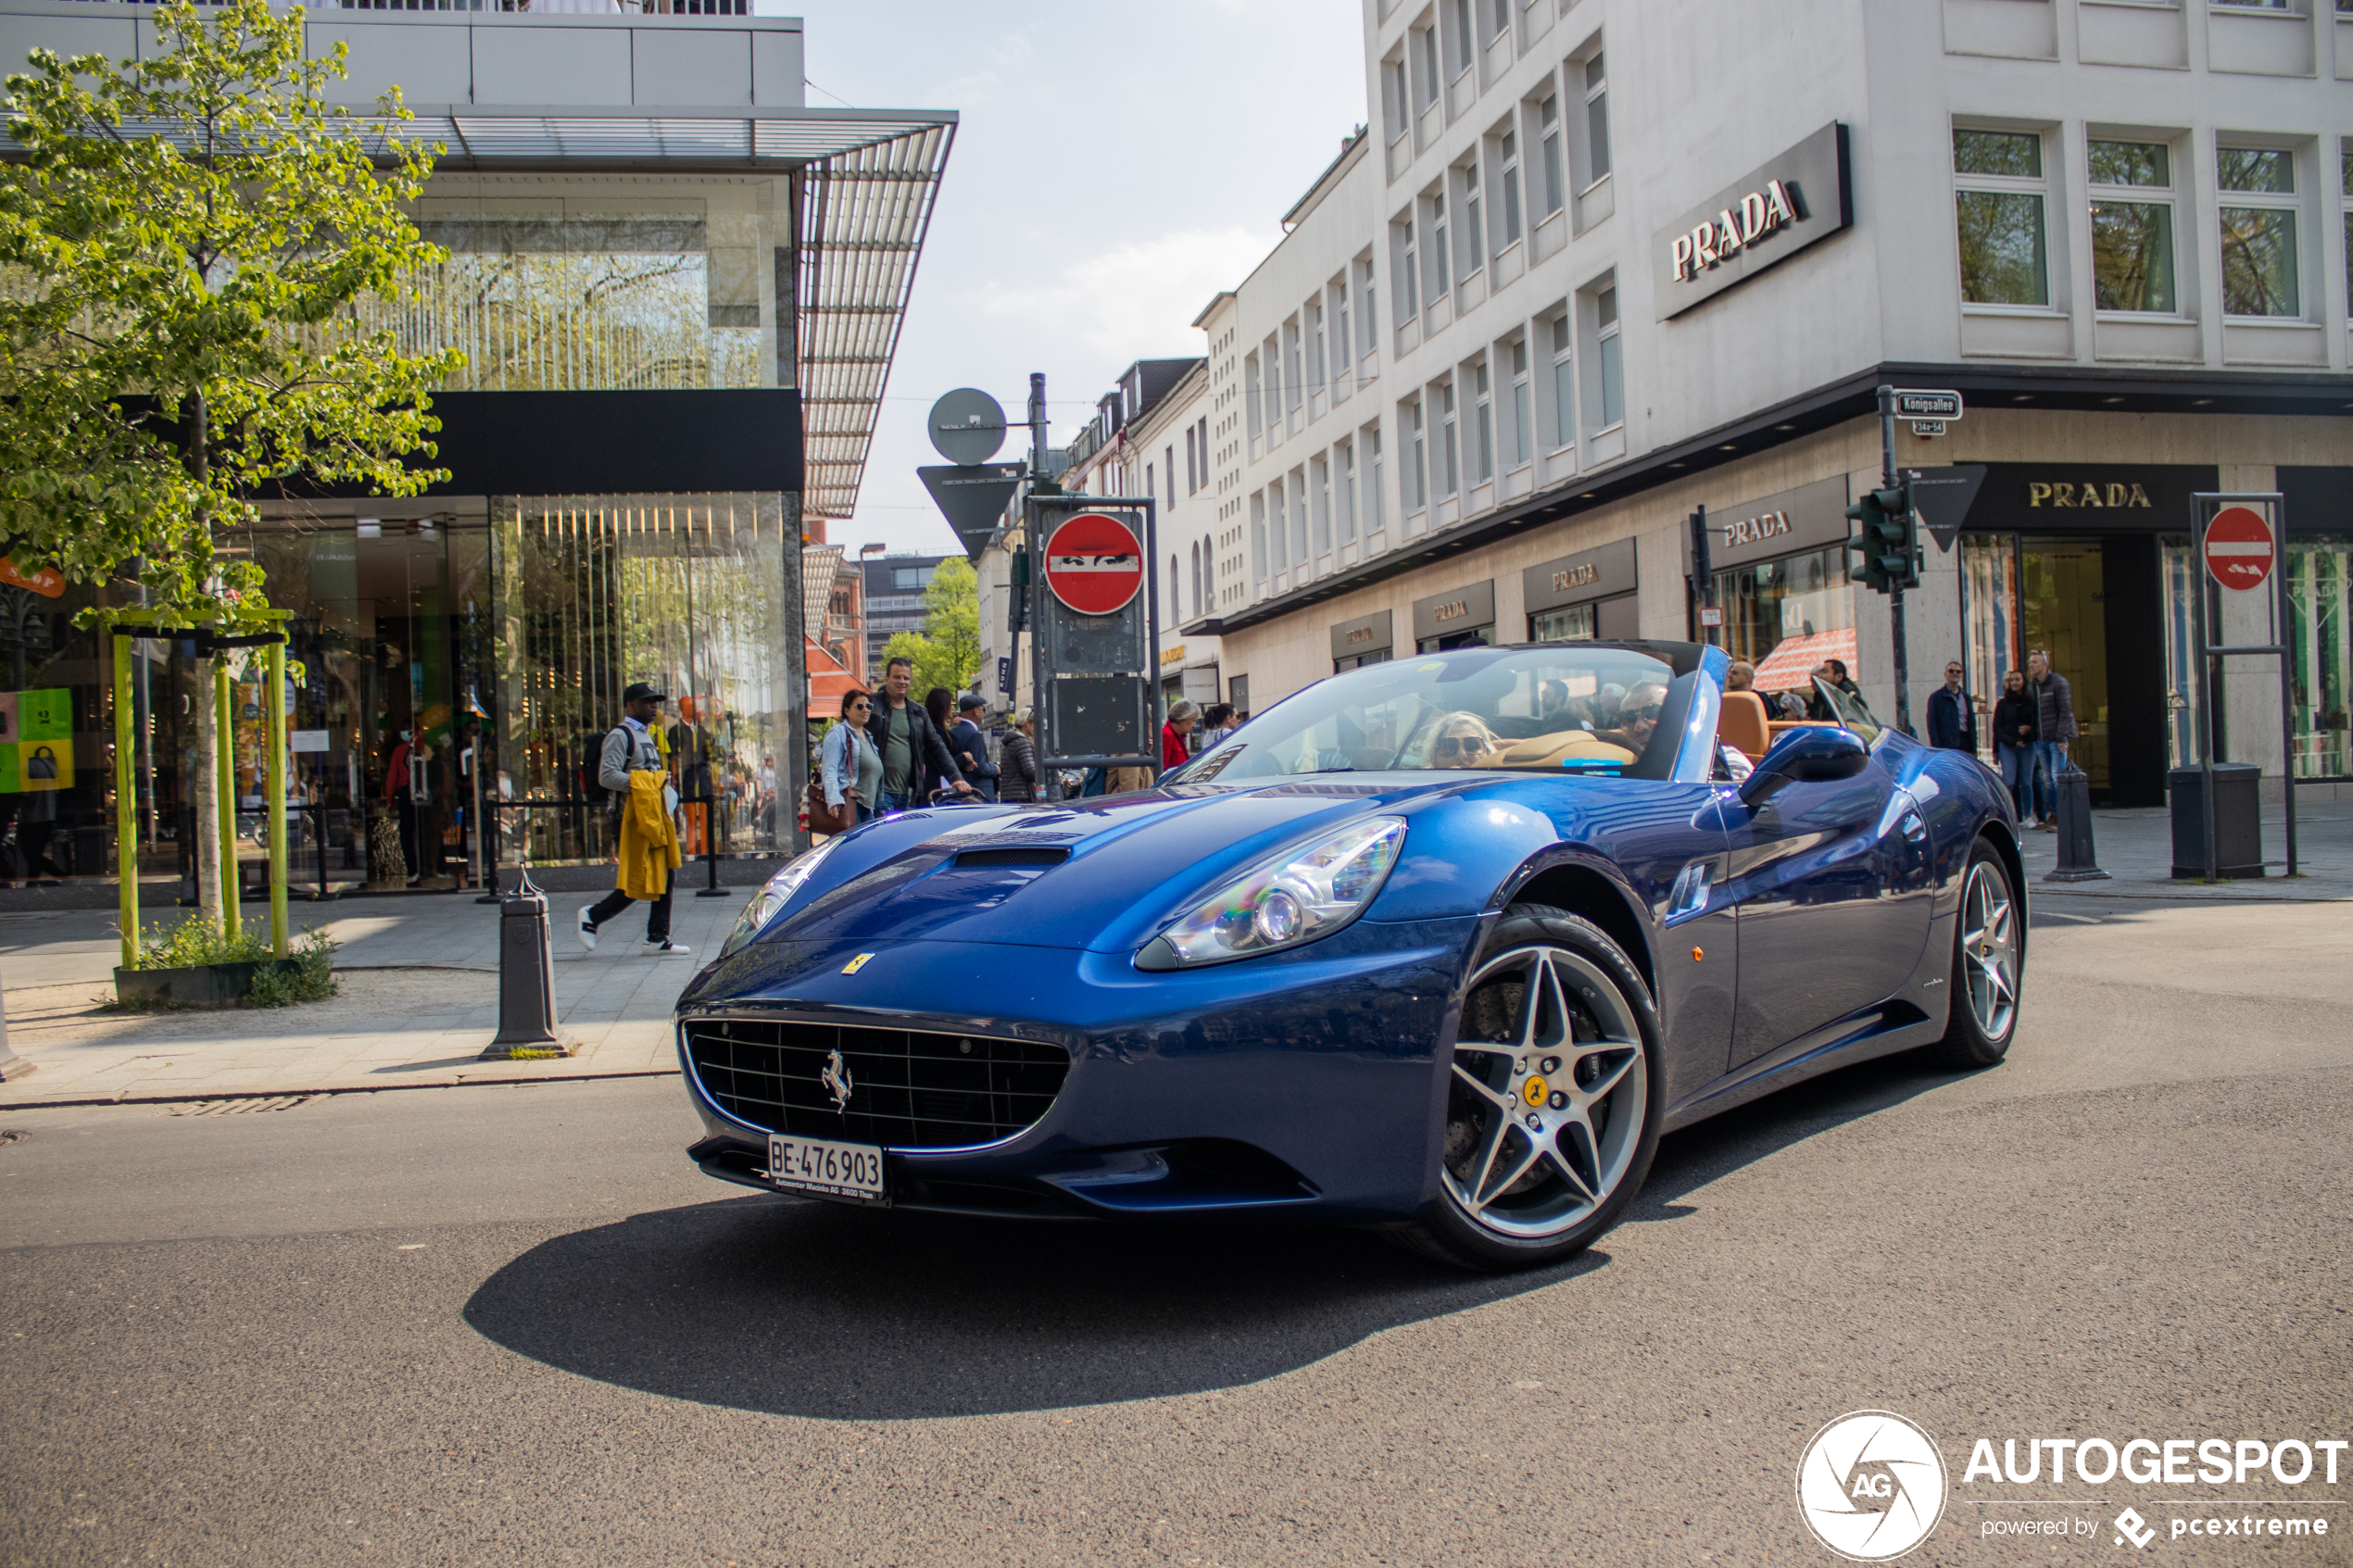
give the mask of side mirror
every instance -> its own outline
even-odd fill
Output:
[[[1869,764],[1869,751],[1861,738],[1847,729],[1814,725],[1786,732],[1741,787],[1741,799],[1751,810],[1758,808],[1789,784],[1834,782],[1856,776]]]

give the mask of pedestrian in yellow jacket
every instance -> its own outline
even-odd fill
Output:
[[[598,783],[618,798],[619,866],[616,890],[596,904],[580,908],[577,933],[584,948],[596,950],[598,927],[638,899],[650,903],[644,951],[653,955],[686,954],[691,949],[670,939],[673,872],[683,862],[667,792],[669,778],[653,729],[666,697],[649,684],[634,683],[624,693],[624,719],[605,739],[599,759]]]

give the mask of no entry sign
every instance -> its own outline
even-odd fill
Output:
[[[2228,506],[2216,514],[2205,533],[2204,554],[2208,571],[2221,587],[2241,590],[2257,588],[2264,584],[2274,566],[2275,545],[2271,521],[2259,511],[2246,506]]]
[[[1071,517],[1052,533],[1048,546],[1044,570],[1048,586],[1062,602],[1079,614],[1093,616],[1110,615],[1130,603],[1143,584],[1142,547],[1135,531],[1119,518],[1089,511]]]

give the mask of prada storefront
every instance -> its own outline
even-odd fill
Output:
[[[2218,470],[2202,465],[1992,464],[1969,512],[1959,542],[1964,659],[1969,689],[1991,703],[1999,696],[2006,674],[2037,647],[2047,651],[2054,670],[2068,680],[2080,734],[2071,753],[2103,806],[2139,807],[2163,805],[2165,771],[2196,759],[2196,684],[2191,677],[2195,570],[2190,541],[2191,495],[2219,488]],[[1986,759],[1998,766],[1990,730],[1981,727]]]
[[[1413,611],[1416,651],[1431,652],[1495,642],[1495,588],[1491,578],[1414,601]]]
[[[1334,674],[1366,665],[1386,661],[1393,658],[1393,613],[1384,609],[1364,617],[1333,625],[1329,633]]]
[[[1856,662],[1856,596],[1848,579],[1847,481],[1842,475],[1708,514],[1710,561],[1716,602],[1723,613],[1722,642],[1732,659],[1755,665],[1759,691],[1808,691],[1811,671],[1826,659],[1837,658],[1853,669]],[[1686,576],[1692,566],[1688,536],[1684,545]]]
[[[1523,575],[1524,601],[1528,615],[1527,638],[1533,643],[1583,639],[1624,640],[1639,637],[1635,541],[1629,538],[1527,569]]]

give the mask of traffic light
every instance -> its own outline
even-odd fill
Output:
[[[1900,483],[1894,487],[1869,492],[1845,510],[1845,517],[1857,527],[1847,547],[1861,553],[1862,579],[1869,589],[1882,594],[1919,586],[1917,529],[1907,485]]]

